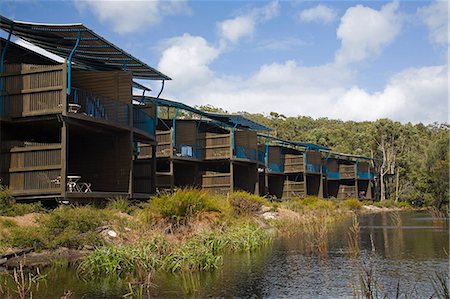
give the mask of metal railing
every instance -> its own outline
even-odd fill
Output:
[[[269,162],[269,170],[272,172],[277,172],[281,173],[284,172],[284,164],[282,162],[278,163],[271,162],[270,164]]]
[[[241,146],[237,146],[236,149],[235,154],[236,158],[252,160],[252,161],[256,161],[257,157],[257,150],[254,148],[245,147]]]
[[[154,119],[149,115],[148,114],[137,107],[133,107],[133,127],[137,129],[141,130],[151,135],[154,135],[155,133]]]
[[[339,171],[328,171],[327,174],[327,178],[332,179],[340,179],[340,175]]]
[[[357,171],[357,177],[360,179],[370,179],[370,173],[367,171]]]
[[[84,90],[77,88],[71,88],[71,93],[68,97],[68,112],[82,114],[91,117],[108,121],[118,125],[127,126],[129,125],[130,106],[117,100],[101,96],[98,96],[89,91]]]

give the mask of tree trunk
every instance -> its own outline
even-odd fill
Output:
[[[384,201],[386,199],[385,190],[384,174],[383,170],[380,174],[380,201]]]
[[[399,199],[399,168],[397,168],[396,176],[396,180],[395,195],[395,202],[398,203]]]

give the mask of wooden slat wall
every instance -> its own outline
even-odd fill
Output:
[[[355,172],[356,165],[354,164],[352,165],[340,164],[339,167],[340,178],[343,179],[354,179],[356,176],[356,170]]]
[[[72,79],[72,87],[83,89],[91,92],[98,96],[102,96],[117,100],[128,105],[132,103],[132,79],[130,74],[123,72],[101,72],[91,71],[73,70]]]
[[[42,145],[15,147],[11,148],[10,175],[10,187],[13,195],[28,194],[44,195],[50,193],[52,194],[59,193],[61,188],[60,185],[50,181],[61,175],[61,144],[51,144],[49,145]]]
[[[138,146],[140,151],[138,157],[138,159],[148,159],[152,158],[152,146],[149,144],[143,143],[139,143]]]
[[[257,132],[255,131],[235,131],[235,136],[234,138],[236,147],[241,146],[248,148],[255,149],[256,151],[257,147]]]
[[[303,154],[285,154],[284,157],[284,164],[285,172],[287,173],[291,173],[304,172],[304,159]]]
[[[66,68],[64,64],[54,66],[44,65],[14,64],[5,64],[5,73],[2,75],[4,80],[4,87],[9,95],[9,113],[12,118],[25,116],[42,115],[56,113],[61,113],[63,106],[63,102],[66,98],[66,88],[65,84]]]
[[[308,164],[315,164],[320,165],[321,163],[321,155],[319,151],[306,151],[306,160]]]
[[[358,198],[357,193],[356,186],[345,185],[341,185],[340,184],[337,198],[339,199],[354,198]]]
[[[231,177],[231,173],[225,172],[206,171],[202,176],[202,188],[207,191],[216,194],[225,194],[231,191],[231,185],[232,181]]]
[[[196,150],[196,124],[195,122],[178,120],[176,123],[176,145],[178,146],[183,145],[187,145],[192,146],[194,151]]]
[[[169,131],[157,131],[156,134],[157,147],[156,152],[156,156],[159,157],[170,157],[173,155],[172,140],[172,130],[167,130]]]
[[[153,161],[149,160],[135,160],[133,163],[133,189],[134,193],[144,193],[148,194],[152,193],[154,181],[152,177],[152,171]]]
[[[305,182],[303,181],[293,181],[286,178],[283,185],[283,194],[282,198],[284,199],[288,199],[294,197],[301,197],[301,198],[305,197],[306,192],[305,191]]]
[[[221,159],[231,159],[231,133],[227,133],[223,134],[219,133],[206,132],[204,135],[205,141],[205,149],[204,154],[206,160]]]
[[[268,151],[268,156],[269,166],[271,162],[272,163],[280,164],[280,163],[282,159],[281,148],[278,146],[269,146]]]
[[[339,170],[339,165],[336,159],[330,158],[329,158],[327,162],[327,167],[329,171],[334,172],[338,172]]]

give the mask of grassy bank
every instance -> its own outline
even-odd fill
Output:
[[[269,202],[265,198],[242,192],[236,192],[226,196],[213,196],[200,190],[187,189],[153,198],[146,203],[133,203],[123,198],[111,199],[108,204],[102,207],[90,206],[63,206],[50,210],[45,210],[39,205],[16,204],[3,188],[0,204],[0,250],[4,252],[17,248],[33,247],[37,251],[52,251],[58,248],[83,249],[90,252],[79,266],[79,274],[87,277],[100,275],[127,276],[141,276],[158,271],[174,272],[187,271],[206,271],[221,267],[223,255],[230,252],[250,252],[268,244],[275,234],[288,234],[301,232],[305,233],[305,244],[312,252],[326,252],[326,237],[333,223],[355,211],[360,211],[364,205],[356,199],[342,201],[324,200],[312,196],[304,199],[296,198],[281,202]]]

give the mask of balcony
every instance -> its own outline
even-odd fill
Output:
[[[273,163],[269,163],[269,170],[270,172],[283,173],[284,171],[284,164],[282,162],[278,163],[277,163],[271,162]]]
[[[258,162],[264,165],[265,165],[265,151],[258,150]]]
[[[155,133],[154,119],[149,115],[137,107],[133,107],[133,127],[142,131],[150,135],[154,135]]]
[[[89,91],[72,87],[71,93],[68,97],[68,105],[67,112],[74,115],[76,114],[107,122],[120,126],[129,126],[130,105],[114,99],[96,95]]]
[[[305,166],[305,172],[312,173],[320,173],[321,171],[321,165],[319,164],[314,164],[306,163]]]
[[[180,145],[177,145],[176,148],[175,154],[177,157],[190,158],[201,160],[203,157],[203,152],[202,148],[197,148],[193,145],[184,144]]]
[[[339,171],[330,171],[328,170],[327,174],[327,178],[329,179],[333,179],[338,180],[340,179],[340,175]]]
[[[257,159],[257,150],[254,148],[241,146],[237,146],[236,149],[235,153],[235,157],[239,159],[244,159],[254,161],[258,160]]]

